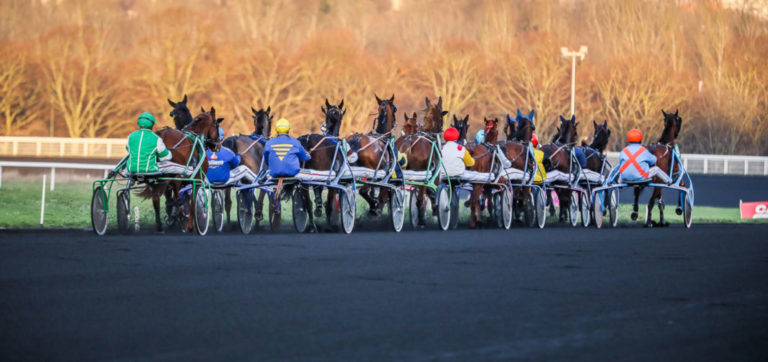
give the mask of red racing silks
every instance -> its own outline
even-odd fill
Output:
[[[650,175],[644,171],[640,164],[637,161],[637,157],[647,150],[643,147],[641,147],[633,154],[630,153],[628,149],[624,148],[623,152],[628,158],[627,162],[624,163],[620,169],[619,172],[623,173],[630,165],[633,165],[640,175],[647,179]]]

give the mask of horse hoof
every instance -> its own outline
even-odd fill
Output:
[[[655,226],[662,227],[669,227],[669,223],[667,222],[662,222],[664,223],[659,223]]]
[[[371,217],[378,217],[379,215],[379,213],[375,210],[369,210],[368,214],[370,218]]]
[[[676,207],[675,213],[678,215],[682,215],[683,211],[682,208],[678,207],[677,209]]]
[[[163,230],[156,230],[155,233],[159,235],[161,235],[165,234],[165,231]]]
[[[636,212],[632,212],[631,215],[631,219],[632,221],[636,221],[638,217],[638,213]]]
[[[323,213],[321,209],[316,209],[314,212],[314,216],[317,218],[319,218],[323,216]]]

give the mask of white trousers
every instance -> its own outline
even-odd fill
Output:
[[[661,179],[662,183],[667,183],[667,185],[670,181],[670,180],[669,176],[662,170],[657,166],[652,166],[654,167],[649,168],[648,173],[649,177],[647,178],[652,179],[653,177],[657,177]]]
[[[254,182],[256,180],[256,176],[248,167],[244,165],[240,165],[230,171],[230,177],[226,184],[232,184],[240,182],[242,180],[249,184]]]
[[[164,174],[184,175],[188,172],[185,166],[169,161],[159,161],[158,164],[159,171]]]

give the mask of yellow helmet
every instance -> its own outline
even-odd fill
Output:
[[[284,118],[282,118],[277,121],[275,128],[277,134],[287,134],[290,130],[290,124],[288,120]]]

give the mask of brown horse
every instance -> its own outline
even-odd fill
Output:
[[[607,127],[607,121],[606,119],[602,125],[593,120],[594,129],[593,140],[588,146],[584,141],[581,147],[584,151],[587,162],[586,169],[599,173],[603,171],[604,151],[608,143],[612,131]]]
[[[442,110],[442,98],[439,96],[438,104],[432,104],[428,98],[425,98],[426,110],[423,127],[420,131],[407,134],[396,140],[395,145],[398,150],[406,155],[408,162],[406,170],[426,171],[429,167],[436,171],[439,166],[437,162],[437,157],[430,157],[432,152],[432,143],[436,140],[435,135],[442,133],[442,128],[443,118],[448,112]],[[418,188],[417,199],[419,222],[420,227],[425,225],[426,193],[426,187],[423,186]],[[412,124],[409,125],[407,115],[406,117],[406,127],[412,127]]]
[[[395,97],[393,93],[392,98],[383,100],[375,95],[378,106],[378,115],[374,121],[374,131],[366,135],[359,133],[355,133],[347,138],[350,148],[349,153],[357,153],[357,159],[352,165],[373,169],[387,170],[391,167],[392,159],[390,152],[387,152],[387,146],[396,122],[396,114],[397,108],[393,103]],[[365,185],[360,188],[360,195],[369,203],[369,214],[375,216],[389,201],[389,189],[383,188],[379,190],[379,196],[376,198],[374,187],[370,185]]]
[[[250,135],[242,135],[230,136],[223,141],[222,146],[226,147],[241,157],[241,165],[245,165],[255,174],[259,173],[265,142],[270,139],[273,115],[270,114],[271,108],[257,110],[251,107],[254,127],[254,132]],[[254,218],[259,222],[262,218],[262,206],[265,192],[261,191],[254,210]],[[225,194],[225,207],[228,224],[230,221],[230,211],[232,203],[231,198],[231,191],[228,187]]]
[[[520,170],[529,170],[536,172],[534,168],[535,163],[528,153],[528,144],[530,143],[535,126],[533,122],[535,111],[533,110],[527,115],[522,114],[518,108],[516,117],[513,119],[508,115],[506,120],[505,129],[507,140],[498,142],[505,156],[511,163],[511,167]],[[515,220],[519,220],[520,215],[528,206],[531,191],[531,187],[514,187],[514,195],[513,199],[514,203],[514,212]],[[528,175],[524,175],[524,182],[528,181]],[[527,221],[531,222],[534,220],[530,219]]]
[[[298,140],[305,149],[309,152],[311,159],[302,166],[311,169],[326,171],[331,170],[340,171],[342,166],[340,156],[335,155],[342,119],[346,112],[343,108],[344,104],[344,99],[337,105],[331,105],[327,99],[325,101],[325,107],[321,106],[321,110],[325,116],[325,120],[321,127],[321,131],[325,134],[311,134],[299,136]],[[325,212],[328,223],[331,228],[336,228],[332,220],[333,204],[337,191],[329,187],[327,194],[327,201],[325,204]],[[313,224],[313,217],[321,217],[323,204],[322,201],[322,188],[314,187],[315,205],[314,215],[310,214],[310,224]],[[309,200],[309,196],[307,192],[304,199]]]
[[[676,141],[680,131],[682,123],[682,119],[678,114],[678,110],[673,113],[666,113],[663,109],[662,111],[664,118],[664,127],[662,134],[657,143],[653,144],[649,144],[646,148],[657,157],[656,165],[668,175],[672,177],[671,171],[675,172],[679,172],[679,165],[675,164],[674,170],[670,170],[672,155]],[[647,206],[645,226],[649,227],[660,226],[665,227],[670,225],[664,221],[663,211],[664,205],[661,188],[655,188]],[[636,220],[638,211],[638,199],[643,187],[635,187],[634,192],[634,196],[633,211],[631,215],[632,220]],[[658,204],[659,214],[659,222],[654,222],[651,218],[654,204]],[[682,208],[678,201],[678,206],[675,212],[679,215],[682,214]],[[656,176],[652,182],[663,183]]]
[[[475,160],[475,164],[472,168],[473,171],[486,173],[492,171],[491,168],[493,164],[494,155],[493,148],[497,144],[498,138],[498,119],[484,119],[485,142],[481,143],[469,143],[466,147]],[[485,199],[491,200],[490,189],[481,183],[472,183],[472,194],[470,200],[470,214],[469,227],[474,229],[482,225],[482,213],[483,207],[480,201],[485,192]]]
[[[403,126],[402,131],[401,138],[405,136],[413,135],[419,131],[420,127],[419,123],[417,121],[417,115],[415,111],[412,117],[408,117],[407,113],[402,114],[404,115],[405,122]]]
[[[210,111],[204,111],[196,117],[180,131],[172,128],[166,127],[155,132],[163,141],[165,145],[171,152],[172,156],[171,161],[181,165],[186,165],[191,158],[190,166],[202,163],[199,173],[191,176],[204,181],[208,165],[205,153],[200,155],[192,137],[186,135],[188,131],[191,135],[203,136],[204,142],[204,147],[212,149],[218,147],[219,134],[218,130],[220,121],[216,118],[215,110],[212,106]],[[152,198],[155,214],[156,228],[157,232],[162,233],[163,227],[160,217],[160,198],[168,188],[174,200],[181,200],[179,192],[182,186],[181,181],[165,181],[154,184],[150,182],[145,189],[139,195],[145,198]],[[191,232],[194,228],[194,217],[189,217],[186,226],[186,230]],[[194,215],[195,202],[190,202],[190,215]],[[173,212],[169,216],[174,217]],[[176,204],[177,207],[184,206]]]
[[[575,115],[572,115],[571,119],[566,119],[560,116],[560,125],[552,143],[542,146],[542,150],[545,155],[545,168],[548,173],[556,170],[568,174],[571,172],[570,168],[571,164],[570,153],[570,149],[576,144],[578,122],[575,121]],[[556,192],[560,202],[560,207],[559,218],[560,222],[565,222],[568,218],[568,212],[571,200],[571,191],[557,187]],[[554,208],[550,208],[550,214],[554,214]],[[558,182],[558,184],[567,184],[567,182]]]
[[[467,143],[467,136],[469,129],[469,125],[468,121],[470,116],[468,114],[463,118],[457,118],[456,115],[453,115],[453,121],[451,127],[456,128],[459,132],[459,138],[456,142],[463,145]]]

